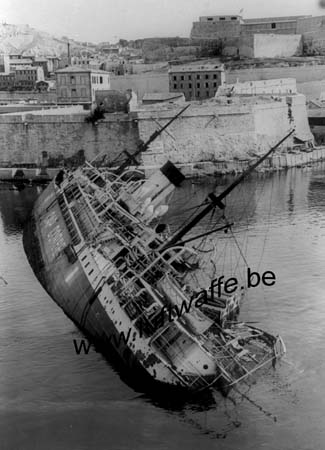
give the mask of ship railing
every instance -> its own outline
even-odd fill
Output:
[[[136,272],[135,272],[131,269],[129,269],[123,273],[122,274],[120,270],[119,272],[119,279],[116,284],[116,286],[114,286],[118,289],[116,291],[118,295],[126,294],[127,293],[131,295],[135,295],[141,288],[141,287],[137,285],[136,281],[138,280],[138,276]]]
[[[84,172],[90,181],[90,182],[94,184],[98,187],[99,185],[95,182],[99,179],[103,180],[106,185],[106,181],[103,178],[102,173],[95,167],[87,161],[86,161],[85,165],[89,168],[90,174],[85,170],[84,171]]]
[[[173,247],[172,249],[167,249],[163,252],[148,265],[145,269],[135,275],[139,279],[143,279],[149,281],[156,281],[160,278],[165,275],[167,270],[174,280],[173,274],[175,277],[178,275],[178,271],[170,264],[177,259],[185,250],[187,251],[189,250],[182,247],[178,247],[179,253],[172,255],[168,260],[164,257],[177,247]],[[127,290],[128,287],[133,283],[134,283],[134,279],[129,279],[125,284],[123,290]]]
[[[122,179],[122,178],[128,175],[130,180],[132,176],[132,174],[137,174],[137,175],[142,177],[143,178],[143,171],[142,171],[138,169],[134,168],[135,169],[128,169],[124,171],[119,175],[117,179],[118,179],[125,183],[125,182],[129,182]],[[143,179],[144,183],[147,180]]]
[[[167,249],[160,253],[158,257],[152,261],[152,263],[147,266],[146,269],[139,273],[139,277],[144,278],[145,275],[157,266],[160,269],[166,270],[166,265],[171,273],[178,275],[178,271],[172,266],[172,262],[179,258],[186,252],[192,253],[196,255],[195,251],[185,247],[181,246],[176,246]],[[167,260],[166,256],[170,256]]]
[[[133,180],[135,181],[130,181],[126,183],[123,183],[124,185],[121,190],[121,192],[118,198],[119,198],[125,193],[132,195],[130,194],[132,194],[142,186],[146,180]]]
[[[82,196],[91,214],[99,226],[100,223],[101,225],[101,221],[95,211],[90,201],[89,200],[88,196],[83,190],[78,183],[77,185]]]

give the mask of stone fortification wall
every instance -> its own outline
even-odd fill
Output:
[[[323,29],[319,29],[319,31],[310,33],[306,33],[304,36],[303,43],[304,54],[309,55],[325,55],[325,28]]]
[[[311,17],[299,18],[297,21],[297,34],[302,34],[316,32],[325,25],[325,16],[318,16],[316,17]]]
[[[299,95],[293,100],[287,102],[285,98],[274,101],[269,101],[259,104],[249,101],[245,104],[221,105],[215,102],[199,105],[193,105],[178,119],[170,127],[154,144],[148,153],[142,157],[145,164],[150,165],[163,162],[168,159],[180,164],[204,161],[211,161],[238,158],[248,158],[257,153],[263,153],[288,133],[290,129],[296,126],[296,135],[300,138],[312,139],[307,120],[307,115],[304,96]],[[140,138],[145,141],[157,128],[157,119],[162,126],[176,111],[152,111],[138,111]],[[291,146],[293,142],[292,137],[283,144],[284,148]]]
[[[191,37],[193,41],[201,42],[206,39],[211,41],[220,39],[224,39],[222,51],[224,55],[232,56],[236,55],[251,57],[287,57],[300,53],[292,52],[294,45],[294,38],[289,43],[286,50],[285,43],[282,42],[281,35],[302,35],[304,55],[325,54],[325,16],[311,17],[294,17],[250,19],[245,19],[244,24],[238,21],[194,22],[192,26]],[[254,45],[247,41],[245,50],[242,44],[241,40],[257,34],[280,36],[278,42],[274,39],[271,47],[264,42],[263,46],[265,51],[258,51],[254,54],[253,49]],[[237,44],[235,43],[234,38],[237,38]]]
[[[219,87],[216,96],[225,95],[230,91],[235,95],[262,95],[266,94],[271,95],[288,95],[297,93],[297,89],[296,80],[293,78],[280,78],[282,79],[261,80],[241,82],[237,82],[234,84],[225,84]]]
[[[102,121],[95,125],[85,122],[85,115],[58,115],[54,116],[25,114],[21,115],[0,115],[0,129],[1,133],[0,148],[0,163],[10,162],[15,163],[40,163],[43,150],[48,152],[49,160],[54,165],[60,163],[76,156],[80,150],[84,150],[85,157],[90,160],[102,153],[108,155],[107,161],[114,159],[123,149],[133,152],[138,142],[138,128],[133,116],[116,112],[114,115],[109,115]]]
[[[18,91],[14,92],[6,91],[0,91],[0,102],[15,102],[23,100],[27,100],[31,99],[39,101],[48,102],[52,102],[56,103],[57,97],[55,92],[46,92],[42,93],[30,91]]]
[[[214,23],[212,22],[194,22],[192,28],[190,37],[193,41],[198,40],[204,39],[206,40],[211,39],[215,39],[227,37],[232,37],[240,35],[240,22],[236,21],[232,22],[228,21]]]
[[[224,40],[222,50],[222,54],[225,56],[242,56],[252,58],[254,57],[254,35],[250,35],[246,36],[242,35],[239,37],[230,37]]]
[[[302,54],[302,42],[301,35],[267,34],[254,34],[254,57],[258,58],[269,57],[284,57],[297,56]]]
[[[254,127],[255,129],[257,142],[262,144],[262,148],[266,150],[282,137],[290,130],[295,128],[294,136],[304,141],[313,139],[309,126],[306,108],[305,97],[300,94],[285,98],[270,104],[259,104],[254,106]]]
[[[296,21],[280,21],[274,23],[275,27],[271,26],[273,25],[271,21],[269,21],[262,23],[244,23],[241,28],[241,32],[243,35],[256,34],[270,34],[268,33],[277,34],[283,34],[288,35],[297,33],[296,28]]]
[[[304,54],[309,55],[325,55],[325,16],[320,16],[318,17],[311,17],[299,19],[297,23],[297,33],[303,34],[303,46]]]
[[[288,78],[295,78],[298,84],[317,80],[323,80],[324,78],[325,65],[315,65],[311,66],[305,65],[307,66],[289,67],[278,67],[260,68],[242,69],[227,71],[226,78],[227,83],[235,83],[237,80],[242,81],[246,81],[263,80],[281,78],[285,77]]]
[[[246,158],[265,151],[287,133],[290,128],[296,126],[296,136],[303,140],[311,138],[311,134],[308,126],[305,99],[301,94],[276,101],[268,99],[260,100],[253,98],[247,98],[244,103],[238,98],[232,99],[233,104],[227,104],[227,99],[202,103],[193,103],[153,144],[147,157],[169,159],[177,163],[222,160],[237,158]],[[11,163],[41,163],[43,151],[47,151],[51,167],[74,161],[79,158],[81,149],[88,160],[98,157],[99,162],[107,154],[106,162],[112,161],[124,150],[133,152],[141,139],[145,142],[151,134],[179,111],[179,106],[158,107],[153,105],[129,114],[118,113],[109,114],[95,125],[85,122],[85,114],[63,115],[33,115],[29,113],[17,115],[0,115],[0,127],[2,139],[0,141],[0,165]],[[292,141],[288,140],[284,146],[292,145]]]
[[[170,127],[153,145],[149,153],[143,156],[144,163],[151,165],[164,162],[164,160],[169,159],[176,163],[182,164],[203,161],[211,161],[238,158],[248,158],[257,153],[263,153],[288,133],[290,129],[296,126],[296,134],[299,138],[312,139],[308,124],[305,100],[304,96],[300,95],[293,100],[287,102],[285,98],[274,101],[266,100],[262,103],[257,104],[248,100],[247,104],[221,105],[215,101],[200,105],[193,105],[178,119]],[[171,118],[176,111],[158,111],[151,110],[138,112],[140,138],[145,141],[157,128],[157,119],[161,125]],[[292,146],[293,140],[289,139],[284,143],[284,148]]]
[[[223,39],[222,50],[222,54],[225,56],[239,56],[251,58],[276,57],[287,57],[301,55],[303,49],[301,36],[292,34],[291,35],[279,34],[246,34],[242,33],[239,37],[229,37]]]
[[[214,106],[192,106],[168,128],[168,133],[163,133],[152,146],[147,154],[143,155],[144,164],[164,163],[168,158],[175,163],[183,163],[205,161],[220,159],[230,159],[234,156],[240,157],[243,152],[248,152],[255,141],[253,116],[251,108],[246,106],[233,108]],[[146,140],[157,127],[156,119],[161,124],[166,123],[177,111],[158,111],[138,112],[139,120],[139,133],[142,140]]]

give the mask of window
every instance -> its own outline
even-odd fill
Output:
[[[77,95],[77,90],[74,88],[72,88],[71,91],[72,97],[76,97]]]
[[[207,20],[208,21],[213,21],[213,18],[212,17],[208,17]]]
[[[104,83],[103,82],[103,78],[104,77],[100,76],[100,84]]]
[[[209,74],[206,74],[205,77],[205,79],[209,79]]]
[[[231,20],[237,20],[237,17],[231,17]]]
[[[177,80],[177,76],[174,75],[173,78],[174,82],[175,81]]]
[[[192,80],[192,76],[190,75],[188,75],[188,80]]]
[[[200,83],[197,83],[197,88],[200,88]]]
[[[200,79],[200,75],[198,73],[196,77],[197,79],[198,81]]]
[[[181,89],[183,89],[183,83],[181,83],[180,86]]]
[[[81,90],[81,97],[86,97],[87,93],[86,95],[86,88],[82,87]]]
[[[192,83],[189,83],[189,89],[193,88],[192,87]]]
[[[71,84],[75,84],[75,80],[76,82],[75,77],[76,76],[70,76],[70,82]]]
[[[213,84],[214,89],[215,88],[217,87],[217,83],[215,81]]]
[[[226,20],[225,17],[220,17],[219,20],[222,21]]]
[[[184,80],[184,76],[182,74],[181,79],[183,82]]]
[[[276,27],[276,23],[272,23],[271,26],[272,29],[275,29]]]
[[[200,97],[200,91],[197,91],[197,97]]]
[[[174,84],[174,89],[177,89],[177,84]]]
[[[206,91],[206,97],[209,97],[209,91]]]
[[[217,79],[217,74],[213,74],[213,79]]]
[[[207,81],[205,84],[206,89],[207,88],[209,88],[209,83]]]

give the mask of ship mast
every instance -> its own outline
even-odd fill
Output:
[[[160,253],[161,252],[177,244],[183,244],[180,242],[181,238],[189,232],[196,225],[211,211],[217,206],[221,209],[225,209],[225,204],[221,201],[236,187],[257,167],[279,147],[295,130],[293,129],[263,156],[250,166],[223,191],[222,193],[217,196],[212,192],[208,195],[208,197],[204,203],[209,202],[207,206],[199,213],[187,224],[185,225],[178,231],[165,243],[159,248]]]
[[[174,121],[191,105],[188,104],[179,112],[173,117],[163,126],[159,129],[154,131],[146,142],[142,142],[138,147],[136,151],[132,155],[124,149],[124,154],[126,154],[127,158],[118,168],[116,172],[119,175],[123,173],[123,172],[130,164],[132,161],[136,165],[140,164],[136,161],[136,156],[141,153],[146,151],[149,147],[152,142]]]

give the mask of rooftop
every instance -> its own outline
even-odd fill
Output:
[[[166,92],[163,92],[159,93],[145,93],[142,99],[142,101],[163,101],[170,100],[178,98],[183,97],[184,94],[182,92],[176,93],[178,92],[172,93]]]
[[[17,64],[21,65],[32,64],[33,62],[33,60],[28,58],[22,58],[24,59],[16,58],[11,58],[10,60],[10,64],[12,65]]]
[[[211,64],[207,65],[175,65],[171,67],[170,66],[169,73],[182,72],[190,72],[209,71],[215,72],[218,71],[224,71],[224,66],[222,65],[214,65]]]
[[[82,73],[80,72],[87,73],[96,73],[109,74],[109,72],[97,69],[81,67],[82,66],[72,65],[74,66],[70,66],[57,70],[56,73]]]
[[[25,65],[20,65],[19,67],[14,70],[17,72],[23,70],[28,70],[37,71],[38,67],[35,67],[30,65],[24,64]]]
[[[65,107],[60,107],[46,108],[46,105],[44,105],[44,109],[39,109],[41,105],[35,105],[35,110],[29,110],[28,113],[29,114],[37,116],[41,115],[42,116],[46,115],[50,116],[63,115],[71,115],[75,114],[88,115],[89,111],[83,109],[82,105],[73,105]],[[5,115],[19,115],[25,113],[22,111],[20,112],[9,112]],[[23,106],[25,105],[21,105],[19,106]]]
[[[246,24],[255,23],[268,22],[295,21],[299,19],[309,17],[313,17],[310,15],[299,15],[297,16],[285,16],[269,17],[244,19],[244,23]]]

